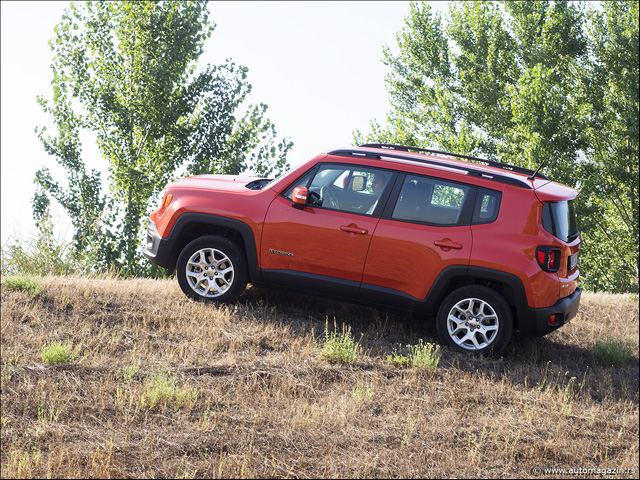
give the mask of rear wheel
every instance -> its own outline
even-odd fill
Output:
[[[195,300],[219,302],[232,302],[240,295],[245,288],[247,282],[246,263],[243,253],[235,244],[225,237],[214,235],[209,235],[193,240],[183,249],[178,258],[176,270],[179,285],[184,293]]]
[[[439,308],[436,321],[438,333],[442,341],[457,350],[481,355],[498,354],[507,344],[511,338],[513,330],[513,320],[511,310],[503,296],[499,293],[487,287],[474,285],[459,288],[446,297]]]

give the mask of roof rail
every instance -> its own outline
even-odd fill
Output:
[[[328,152],[331,155],[349,156],[354,157],[381,160],[383,155],[386,158],[404,160],[446,167],[451,169],[463,171],[469,175],[485,178],[503,183],[525,188],[532,189],[531,185],[523,179],[503,175],[496,173],[481,170],[459,164],[452,164],[437,160],[424,158],[424,159],[409,156],[395,153],[385,153],[381,154],[354,149],[341,149]]]
[[[495,161],[469,156],[447,152],[421,148],[390,144],[369,143],[361,145],[359,147],[377,148],[404,151],[408,152],[413,151],[442,155],[470,160],[483,163],[490,166],[529,175],[532,180],[535,177],[547,180],[549,179],[538,170],[534,172],[533,170],[501,162]]]

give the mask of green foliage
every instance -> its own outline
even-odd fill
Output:
[[[336,324],[334,330],[329,332],[328,325],[325,328],[324,343],[320,351],[320,357],[333,364],[338,363],[345,364],[349,364],[353,363],[359,354],[360,346],[360,342],[355,342],[351,334],[351,328],[346,328],[343,324],[342,332],[338,332]]]
[[[440,346],[429,343],[424,343],[420,338],[418,345],[408,346],[410,362],[413,367],[424,369],[432,371],[436,369],[441,358]]]
[[[136,365],[131,365],[117,370],[115,375],[117,380],[121,380],[126,383],[129,383],[138,372],[140,368]]]
[[[441,358],[440,346],[429,343],[425,343],[420,339],[418,345],[407,345],[407,355],[399,354],[394,352],[386,357],[387,361],[398,368],[404,368],[413,367],[430,371],[434,371],[437,367]]]
[[[78,250],[74,249],[71,243],[56,239],[53,232],[53,223],[47,209],[41,217],[38,234],[30,239],[25,240],[15,239],[9,241],[1,247],[1,270],[3,275],[12,276],[18,276],[71,275],[81,273],[89,275],[95,272],[102,259],[101,254],[101,242],[97,239],[87,243],[84,249]],[[112,269],[110,273],[116,273]]]
[[[554,180],[582,190],[576,206],[582,232],[581,267],[583,285],[589,290],[638,291],[638,36],[638,1],[602,2],[600,11],[580,3],[539,1],[523,2],[479,2],[451,2],[446,22],[425,3],[412,3],[404,28],[397,36],[399,53],[395,56],[388,47],[383,51],[383,61],[391,69],[386,78],[392,107],[387,116],[389,126],[386,130],[373,120],[370,135],[354,132],[355,143],[374,142],[397,143],[486,157],[535,169],[544,162],[544,172]]]
[[[66,209],[76,230],[73,247],[79,252],[93,244],[98,245],[94,268],[125,267],[128,274],[136,275],[152,273],[139,252],[148,210],[157,206],[150,203],[167,182],[186,173],[239,173],[250,169],[260,176],[278,173],[286,168],[286,155],[292,145],[287,139],[277,143],[275,127],[265,116],[267,105],[249,106],[241,120],[234,115],[252,88],[246,79],[247,69],[230,61],[218,66],[207,65],[202,72],[196,73],[196,63],[214,29],[205,2],[106,2],[72,4],[55,28],[55,38],[49,43],[54,54],[52,66],[53,98],[37,97],[42,109],[52,117],[58,132],[48,136],[45,127],[35,129],[45,149],[67,171],[66,186],[53,178],[48,168],[42,168],[36,175],[37,191],[33,200],[34,216],[39,222],[53,197]],[[109,193],[102,193],[102,180],[98,171],[88,172],[82,157],[80,134],[92,130],[103,157],[109,164]]]
[[[614,340],[597,340],[593,348],[594,352],[598,359],[603,365],[610,366],[622,366],[627,364],[632,356],[632,349],[629,342],[622,342]]]
[[[60,341],[53,341],[41,348],[41,358],[45,363],[50,364],[66,363],[73,360],[77,355],[78,351],[73,351],[72,341],[68,340],[64,342]]]
[[[179,389],[176,384],[175,374],[163,372],[157,372],[147,379],[145,390],[141,397],[141,404],[143,407],[148,406],[149,410],[157,406],[167,406],[174,403],[176,408],[180,409],[188,403],[192,404],[197,401],[198,393],[198,389],[186,387]]]
[[[407,356],[394,352],[391,354],[386,356],[386,360],[393,365],[398,368],[408,368],[410,365],[410,360]]]
[[[43,292],[43,288],[40,284],[38,279],[32,276],[27,276],[19,275],[17,276],[10,276],[5,279],[5,286],[8,288],[23,291],[27,293],[31,296],[36,296]]]

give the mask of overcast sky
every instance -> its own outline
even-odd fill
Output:
[[[204,48],[198,65],[218,64],[228,58],[249,68],[248,79],[253,88],[249,102],[265,102],[269,107],[268,116],[276,126],[279,137],[288,136],[295,144],[288,157],[290,165],[296,165],[329,148],[351,145],[353,130],[369,131],[369,121],[375,118],[383,125],[389,106],[384,80],[387,69],[381,62],[383,46],[387,45],[397,52],[396,33],[400,31],[409,12],[409,2],[353,2],[225,2],[210,2],[210,17],[217,26]],[[1,1],[1,222],[2,244],[11,236],[29,239],[35,232],[30,202],[35,189],[33,182],[35,172],[46,165],[51,169],[55,179],[64,180],[64,171],[45,152],[33,129],[39,125],[52,125],[35,100],[38,94],[52,98],[50,62],[53,56],[48,44],[68,2],[13,2]],[[106,174],[107,164],[89,139],[83,141],[83,158],[88,168],[97,168]],[[63,209],[57,206],[53,211],[57,237],[69,239],[73,234]],[[447,11],[447,2],[433,2],[434,9]]]

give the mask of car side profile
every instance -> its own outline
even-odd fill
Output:
[[[581,240],[572,203],[578,191],[554,182],[538,172],[498,162],[430,150],[395,145],[370,144],[325,152],[274,180],[222,175],[202,175],[181,179],[167,185],[160,208],[150,215],[144,255],[154,263],[175,272],[182,291],[193,299],[216,302],[235,301],[249,282],[259,286],[276,287],[317,294],[378,307],[434,316],[441,341],[457,350],[481,354],[498,353],[508,344],[514,331],[526,336],[542,336],[567,323],[577,312],[580,299],[578,257]]]

